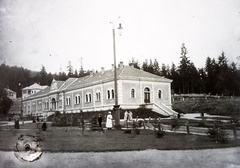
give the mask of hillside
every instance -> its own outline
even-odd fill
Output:
[[[196,99],[194,100],[189,98],[184,101],[176,101],[172,102],[172,108],[176,111],[184,113],[202,113],[200,112],[211,114],[237,116],[239,117],[240,115],[240,98],[238,97],[239,98],[227,99],[214,99],[210,100],[200,99]]]

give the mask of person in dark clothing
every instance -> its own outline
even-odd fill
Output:
[[[99,127],[102,127],[102,118],[100,114],[99,113],[98,118]]]

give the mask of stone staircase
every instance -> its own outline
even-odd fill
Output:
[[[152,103],[152,111],[153,111],[162,115],[171,117],[172,118],[177,117],[178,113],[165,105],[161,103],[161,104]]]

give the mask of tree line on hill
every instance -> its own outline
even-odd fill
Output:
[[[129,61],[129,65],[134,65],[135,68],[144,70],[144,71],[168,78],[173,80],[171,86],[173,92],[178,94],[195,93],[200,93],[224,95],[228,96],[231,95],[240,96],[240,71],[237,67],[237,64],[233,62],[229,64],[224,52],[223,51],[216,61],[214,58],[207,57],[205,67],[197,69],[194,64],[187,56],[187,49],[183,43],[181,47],[181,53],[179,65],[177,67],[173,62],[171,66],[162,63],[161,66],[155,58],[155,61],[146,59],[142,64],[137,60],[133,58]],[[21,88],[27,87],[34,83],[38,83],[41,85],[50,85],[53,78],[57,80],[65,80],[71,77],[82,77],[90,74],[90,71],[85,71],[82,66],[81,66],[79,71],[73,69],[72,65],[70,60],[67,67],[68,73],[63,72],[55,73],[56,74],[47,73],[44,65],[39,72],[29,70],[22,67],[17,67],[15,66],[11,67],[3,63],[0,67],[0,83],[1,87],[9,88],[17,93],[17,97],[21,97]]]
[[[214,58],[207,57],[204,68],[197,69],[194,64],[187,56],[188,51],[183,42],[181,49],[181,53],[179,66],[176,66],[173,62],[171,66],[163,64],[162,63],[161,68],[156,58],[153,62],[150,58],[150,61],[146,60],[143,63],[141,67],[139,62],[133,59],[132,58],[131,64],[134,64],[134,67],[138,68],[151,73],[168,78],[173,80],[171,88],[175,93],[179,94],[198,93],[202,93],[218,95],[233,96],[233,95],[238,96],[240,95],[240,71],[237,67],[237,64],[233,62],[229,64],[224,52],[223,51],[216,61]]]

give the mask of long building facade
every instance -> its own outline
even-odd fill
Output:
[[[103,67],[100,72],[91,74],[87,76],[79,78],[70,78],[65,81],[60,81],[53,79],[50,87],[47,87],[41,91],[28,97],[23,100],[23,115],[40,115],[47,116],[56,111],[68,113],[73,113],[97,111],[108,110],[113,110],[115,103],[115,99],[116,97],[114,89],[114,68],[106,71]],[[172,80],[162,77],[137,69],[132,66],[126,66],[122,63],[116,68],[117,78],[117,89],[118,103],[121,109],[135,109],[143,106],[161,114],[167,116],[175,116],[178,114],[171,109],[171,84]]]

